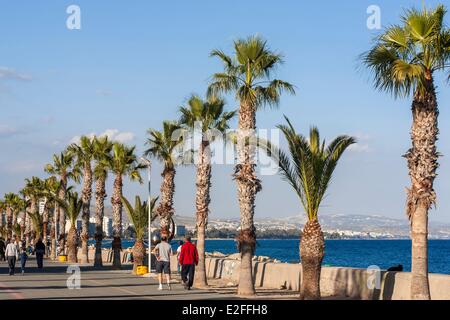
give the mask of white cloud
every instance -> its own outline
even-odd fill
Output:
[[[117,129],[108,129],[103,132],[103,133],[96,135],[95,131],[85,135],[91,138],[97,135],[97,136],[101,137],[106,136],[110,139],[108,140],[124,143],[132,141],[135,137],[134,133],[130,132],[121,132]],[[70,141],[70,143],[78,143],[80,140],[81,136],[74,136]]]
[[[112,92],[108,90],[100,89],[98,89],[94,92],[99,96],[104,96],[102,97],[111,96],[112,94]]]
[[[7,67],[1,66],[0,67],[0,79],[13,80],[27,81],[31,81],[32,80],[32,76],[31,75],[17,72],[15,69]]]
[[[31,160],[26,160],[24,161],[15,161],[3,167],[3,171],[6,172],[14,174],[19,174],[30,173],[34,172],[38,170],[42,170],[44,166],[44,164],[40,163],[36,163],[35,161]]]
[[[348,150],[352,152],[361,153],[366,153],[371,151],[371,149],[368,144],[364,143],[357,143],[348,147]]]
[[[9,137],[18,133],[19,133],[19,130],[16,128],[9,125],[4,124],[0,124],[0,138],[3,137]]]
[[[363,133],[358,133],[351,135],[356,138],[357,142],[349,147],[349,151],[357,153],[367,153],[372,151],[372,149],[369,144],[370,139],[371,141],[371,137],[369,134]]]

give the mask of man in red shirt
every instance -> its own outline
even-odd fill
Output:
[[[187,235],[185,238],[185,242],[181,248],[181,252],[179,256],[179,262],[182,267],[181,270],[181,275],[183,283],[185,289],[189,290],[192,286],[194,278],[195,271],[195,267],[198,263],[198,253],[197,249],[195,245],[191,243],[191,237]]]

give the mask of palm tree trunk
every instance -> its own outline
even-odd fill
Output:
[[[90,208],[92,189],[92,172],[91,168],[90,163],[86,163],[84,167],[84,177],[82,193],[82,202],[83,200],[82,209],[82,226],[81,239],[82,243],[81,248],[81,263],[88,263],[88,251],[89,229]]]
[[[122,226],[122,203],[121,199],[122,193],[122,175],[117,173],[114,181],[113,192],[112,199],[111,197],[113,216],[113,240],[112,244],[113,254],[113,268],[120,269],[121,265],[120,252],[122,248],[121,246]]]
[[[77,255],[77,248],[78,250],[77,241],[77,236],[76,229],[74,225],[71,225],[70,229],[69,229],[67,241],[68,253],[68,262],[71,263],[76,263],[78,262]]]
[[[66,239],[65,236],[66,217],[65,210],[61,207],[59,207],[59,238],[60,254],[63,255],[65,254]],[[59,193],[59,198],[62,200],[66,199],[65,198],[67,183],[67,179],[65,176],[61,176],[61,185]]]
[[[140,240],[136,240],[135,245],[134,243],[132,254],[133,252],[133,274],[136,274],[137,268],[138,266],[142,266],[144,261],[144,257],[146,252],[143,240],[139,239]]]
[[[31,220],[29,214],[28,209],[26,209],[25,216],[25,225],[24,234],[26,241],[26,246],[28,247],[30,244],[31,238],[30,234],[31,230],[30,225],[31,222],[29,221]]]
[[[198,266],[195,274],[194,283],[195,286],[200,288],[208,286],[206,274],[205,255],[205,234],[208,218],[210,199],[211,171],[209,143],[205,141],[201,144],[197,169],[196,185],[197,189],[196,196],[196,211],[197,243],[197,248],[199,257]]]
[[[44,209],[43,215],[43,219],[42,232],[43,242],[46,243],[48,232],[48,225],[49,213],[48,209],[47,204],[45,204]]]
[[[21,230],[20,238],[23,239],[24,239],[25,233],[25,223],[27,214],[26,209],[24,213],[23,212],[23,217],[20,224]]]
[[[173,204],[173,198],[175,190],[174,178],[176,173],[175,169],[171,168],[164,168],[162,175],[163,178],[160,190],[161,194],[160,202],[156,212],[159,216],[160,220],[161,234],[162,235],[170,236],[169,231],[171,219],[174,213]]]
[[[302,275],[300,293],[300,299],[311,300],[319,300],[321,296],[320,293],[320,281],[321,267],[324,255],[324,237],[319,223],[317,219],[309,221],[305,224],[300,243],[300,253],[302,269]]]
[[[12,236],[12,219],[13,221],[12,211],[11,207],[8,206],[6,209],[6,220],[7,234],[7,238],[11,238]]]
[[[96,181],[96,190],[95,194],[96,200],[96,208],[95,219],[96,229],[95,238],[96,242],[95,247],[95,252],[94,267],[103,267],[102,260],[102,247],[103,229],[104,207],[104,200],[106,195],[105,188],[105,177],[99,177]]]
[[[53,216],[54,221],[53,226],[53,236],[51,250],[51,256],[53,260],[56,260],[57,256],[57,242],[59,235],[59,229],[58,231],[59,222],[60,208],[58,202],[55,201],[54,211]]]
[[[241,221],[240,232],[237,239],[239,250],[241,254],[241,263],[238,290],[238,294],[244,296],[250,296],[255,294],[253,275],[252,259],[255,251],[256,240],[256,236],[254,224],[254,217],[255,199],[256,195],[261,189],[260,180],[257,178],[255,170],[255,149],[256,145],[254,144],[256,123],[256,114],[255,109],[248,104],[241,104],[239,112],[239,128],[237,136],[237,144],[238,162],[235,168],[234,178],[237,182],[238,197]]]
[[[422,95],[418,93],[415,94],[412,106],[413,122],[411,132],[412,147],[405,156],[408,162],[409,173],[411,180],[411,187],[407,193],[407,203],[406,210],[411,223],[412,252],[411,287],[411,299],[430,300],[430,293],[428,275],[428,211],[436,200],[436,194],[433,188],[433,184],[438,166],[438,154],[436,148],[437,137],[439,132],[438,127],[438,110],[435,92],[432,78],[430,75],[426,87],[426,93]]]

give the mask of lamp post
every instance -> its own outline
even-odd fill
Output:
[[[151,267],[152,265],[151,242],[152,241],[151,234],[151,161],[143,157],[141,157],[141,161],[147,166],[148,180],[148,202],[147,200],[148,206],[148,271],[151,275],[152,271]]]

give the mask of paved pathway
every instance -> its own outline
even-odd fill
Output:
[[[135,276],[130,273],[131,266],[124,266],[127,270],[113,270],[109,267],[97,270],[90,266],[80,266],[81,274],[81,289],[68,289],[67,281],[71,274],[66,272],[69,265],[45,260],[43,270],[37,269],[34,257],[30,257],[27,263],[27,270],[23,276],[20,272],[20,263],[16,264],[16,273],[13,277],[8,275],[8,267],[6,262],[0,262],[0,301],[6,299],[112,299],[194,299],[207,299],[236,299],[236,296],[228,293],[221,293],[213,291],[197,290],[185,291],[180,283],[172,284],[172,290],[158,291],[157,279],[152,278]],[[175,279],[179,278],[175,274]]]

